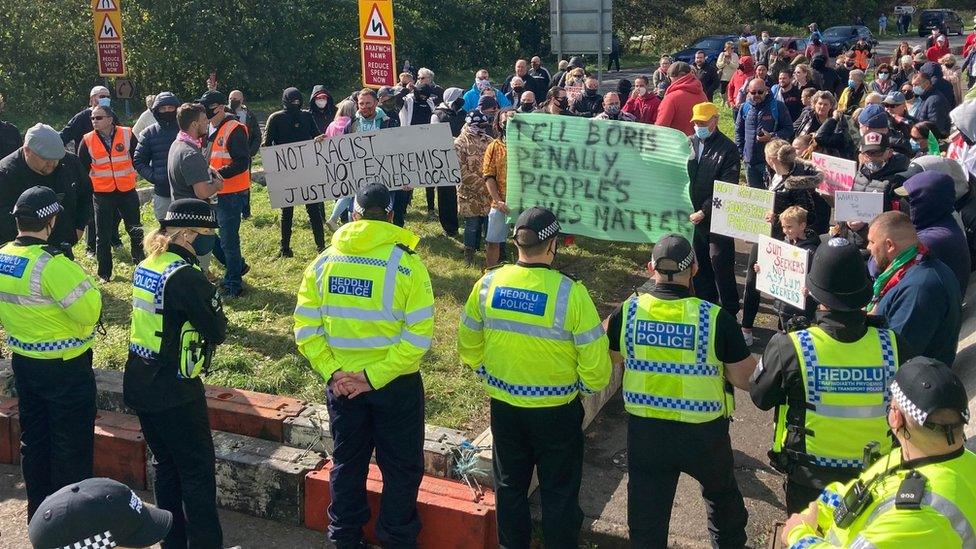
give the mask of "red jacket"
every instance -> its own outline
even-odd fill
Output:
[[[626,102],[622,110],[634,116],[637,122],[649,124],[654,124],[662,100],[649,90],[644,96],[631,96]]]
[[[700,81],[693,72],[672,81],[659,107],[655,123],[662,126],[666,126],[683,131],[686,135],[690,135],[694,132],[691,120],[693,106],[708,101]]]
[[[976,31],[973,31],[967,38],[965,43],[963,47],[962,54],[963,58],[966,58],[968,56],[970,49],[976,47]]]
[[[926,52],[926,56],[928,60],[934,62],[938,63],[940,58],[947,54],[951,53],[950,47],[946,46],[939,48],[937,44],[929,48]]]
[[[738,93],[741,87],[745,86],[751,79],[755,77],[755,68],[753,58],[749,56],[740,57],[740,62],[739,67],[734,73],[728,84],[727,91],[729,101],[735,105],[737,104]]]

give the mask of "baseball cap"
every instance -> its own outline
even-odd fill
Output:
[[[718,114],[718,110],[715,104],[711,102],[704,102],[695,104],[693,108],[691,122],[706,122],[710,120]]]
[[[913,58],[914,62],[919,63],[924,63],[928,60],[927,59],[926,55],[923,53],[916,53]]]
[[[910,416],[921,425],[933,430],[945,431],[949,444],[953,443],[952,428],[969,421],[970,417],[966,389],[956,374],[945,364],[935,359],[919,356],[908,361],[900,367],[891,384],[890,389],[893,400],[904,413]],[[941,409],[947,409],[960,413],[961,422],[949,425],[926,423],[930,414]]]
[[[536,206],[528,209],[522,212],[516,220],[514,231],[514,236],[517,244],[521,243],[531,245],[533,242],[526,242],[526,239],[518,239],[519,231],[524,229],[534,233],[539,242],[545,241],[558,235],[561,229],[560,225],[556,217],[550,210]]]
[[[858,117],[858,123],[866,126],[871,129],[888,128],[888,116],[883,107],[877,104],[870,104],[862,108]]]
[[[168,227],[219,228],[213,209],[208,202],[198,199],[188,198],[173,201],[168,208],[164,218],[159,224],[164,228]]]
[[[884,104],[889,105],[898,105],[903,104],[907,101],[903,92],[897,91],[890,91],[886,96],[883,101]]]
[[[227,103],[227,96],[219,91],[213,90],[209,90],[203,94],[197,102],[206,106],[213,104],[223,104]]]
[[[378,89],[377,94],[378,97],[383,96],[392,96],[394,93],[393,88],[389,86],[383,86]]]
[[[110,91],[107,87],[98,85],[92,88],[88,97],[92,97],[102,95],[110,95]]]
[[[172,524],[172,513],[145,503],[127,486],[114,480],[103,478],[91,478],[62,488],[45,499],[38,508],[29,524],[29,537],[33,547],[147,547],[160,541],[169,531]]]
[[[678,274],[687,270],[694,264],[696,259],[690,242],[683,236],[673,233],[668,233],[659,239],[652,251],[652,265],[656,271],[666,275]]]
[[[889,139],[887,135],[876,132],[869,132],[863,136],[859,149],[860,152],[873,152],[889,149]]]
[[[384,185],[377,183],[372,183],[361,188],[356,195],[354,201],[354,211],[361,215],[368,209],[374,209],[383,208],[388,213],[393,210],[392,196],[388,188]]]
[[[65,156],[66,152],[62,141],[58,132],[50,126],[45,124],[37,123],[26,131],[24,142],[26,147],[45,160],[60,160]]]
[[[63,208],[59,202],[59,197],[53,190],[48,187],[42,186],[34,186],[24,191],[20,196],[16,202],[12,215],[16,217],[38,219],[45,219],[61,212]]]

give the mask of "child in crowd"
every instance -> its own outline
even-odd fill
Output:
[[[791,206],[782,212],[778,217],[784,233],[783,242],[808,251],[808,259],[812,257],[820,242],[820,238],[813,229],[807,227],[807,210],[798,206]],[[816,301],[810,296],[806,294],[806,305],[804,309],[799,309],[780,300],[775,300],[773,306],[779,317],[779,323],[778,327],[780,331],[787,331],[789,320],[796,316],[803,316],[812,322],[817,305]],[[757,262],[753,267],[756,273],[760,273],[760,268]]]

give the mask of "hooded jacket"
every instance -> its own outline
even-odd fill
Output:
[[[456,87],[450,87],[445,90],[443,96],[444,98],[442,103],[436,107],[431,117],[431,123],[445,123],[450,124],[452,135],[454,137],[458,137],[464,124],[467,113],[463,108],[463,90]]]
[[[159,109],[164,106],[180,107],[180,100],[173,93],[165,91],[158,94],[153,103],[151,110],[157,122],[146,128],[138,137],[138,142],[133,155],[133,166],[141,177],[152,184],[156,195],[168,198],[172,196],[168,178],[167,165],[169,151],[179,132],[179,127],[174,116],[170,122],[159,115]]]
[[[926,171],[910,177],[904,182],[903,187],[908,193],[909,215],[917,231],[919,240],[928,248],[931,255],[946,264],[953,272],[959,284],[960,291],[965,294],[970,272],[970,262],[966,237],[953,215],[955,198],[955,183],[950,175],[934,171]]]
[[[369,131],[398,126],[394,122],[395,119],[388,116],[385,110],[378,106],[372,119],[365,119],[358,110],[354,119],[348,128],[347,133]]]
[[[976,142],[976,100],[968,100],[950,112],[951,121],[959,131],[959,135],[952,141],[947,152],[947,157],[955,160],[961,163],[963,167],[972,177],[976,178],[976,145],[972,145]]]
[[[837,96],[842,90],[846,83],[841,81],[837,71],[832,68],[827,66],[827,59],[821,55],[816,55],[811,62],[811,68],[820,73],[823,83],[823,89],[832,92]]]
[[[324,133],[335,117],[337,110],[332,94],[326,89],[324,85],[316,85],[313,88],[309,98],[309,107],[308,111],[312,116],[312,118],[319,133]],[[327,97],[327,103],[325,108],[321,109],[315,104],[315,96],[320,93],[325,93]]]
[[[301,110],[302,97],[298,89],[293,87],[284,90],[282,97],[283,110],[277,111],[271,114],[266,122],[262,146],[271,146],[310,140],[320,134],[310,112]]]
[[[775,192],[771,238],[782,240],[784,236],[779,219],[779,215],[788,208],[794,206],[799,206],[808,212],[807,225],[818,233],[826,232],[827,225],[829,221],[829,208],[824,212],[825,203],[816,190],[823,180],[823,174],[813,165],[801,160],[796,160],[790,172],[777,181],[771,184],[770,190]]]
[[[693,72],[673,80],[668,88],[658,109],[655,124],[670,127],[681,131],[687,135],[694,134],[693,125],[691,121],[693,107],[697,104],[709,101],[697,76]]]
[[[571,103],[569,111],[578,116],[589,118],[593,117],[603,111],[603,96],[596,90],[589,90],[584,88],[583,92]]]
[[[747,84],[749,80],[755,76],[755,66],[753,58],[749,56],[742,56],[739,61],[739,67],[733,74],[728,84],[726,92],[731,101],[735,101],[741,88]]]
[[[661,100],[651,89],[642,96],[635,96],[629,97],[624,105],[622,110],[635,116],[637,122],[649,124],[654,124],[656,119]]]
[[[432,90],[429,86],[422,85],[415,88],[413,92],[404,97],[403,105],[399,113],[400,125],[405,126],[427,124],[431,122],[431,116],[433,115],[436,105],[432,95]]]
[[[477,88],[477,83],[474,83],[468,91],[464,93],[464,103],[463,107],[466,112],[471,112],[476,109],[481,95],[481,93]],[[498,88],[495,88],[495,98],[499,104],[499,108],[505,108],[511,106],[511,103],[506,95],[501,92]]]
[[[950,125],[949,111],[951,107],[945,97],[937,90],[933,80],[933,85],[923,94],[919,98],[920,104],[915,118],[920,121],[925,121],[932,122],[936,127],[938,131],[938,137],[944,138],[949,135]]]

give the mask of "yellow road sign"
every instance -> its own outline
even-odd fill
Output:
[[[359,0],[359,32],[361,48],[362,78],[364,86],[376,88],[383,86],[392,86],[396,84],[395,41],[392,0]]]
[[[91,0],[93,16],[94,35],[98,60],[100,76],[125,76],[125,71],[121,14],[119,0]]]

